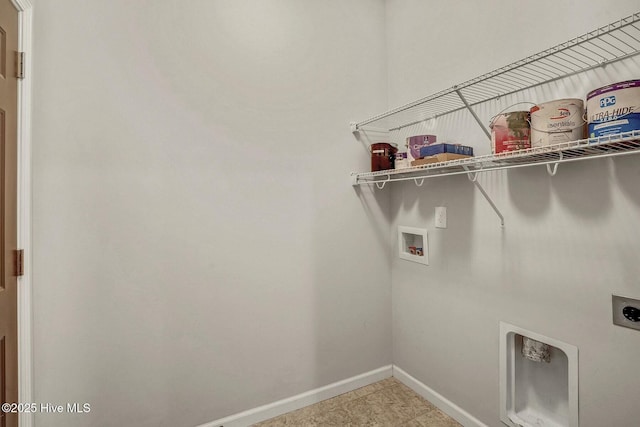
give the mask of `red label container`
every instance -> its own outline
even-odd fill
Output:
[[[516,111],[514,112],[500,114],[494,117],[490,124],[491,132],[492,150],[494,154],[531,148],[530,137],[530,115],[529,111]]]

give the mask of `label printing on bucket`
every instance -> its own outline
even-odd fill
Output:
[[[640,129],[640,80],[631,80],[628,81],[616,83],[591,91],[587,96],[588,128],[589,137],[593,138],[598,137],[626,132]]]
[[[530,124],[529,126],[530,115],[529,111],[512,111],[514,112],[502,113],[494,116],[490,123],[491,133],[492,151],[494,154],[530,148]]]
[[[584,102],[580,99],[560,99],[539,104],[531,108],[530,112],[531,118],[531,147],[538,147],[556,144],[580,139],[584,137]]]

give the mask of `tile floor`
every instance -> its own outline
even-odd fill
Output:
[[[309,426],[367,426],[446,427],[462,426],[395,378],[389,378],[381,381],[315,404],[254,425],[254,427]]]

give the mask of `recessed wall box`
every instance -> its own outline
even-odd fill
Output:
[[[578,351],[577,347],[560,341],[504,322],[500,322],[500,415],[502,423],[510,427],[535,426],[564,427],[579,427],[578,408]],[[548,347],[549,358],[538,362],[523,350],[523,344],[526,339],[533,340]]]
[[[406,260],[429,265],[428,256],[428,245],[427,230],[423,229],[403,226],[398,226],[398,245],[399,257]]]

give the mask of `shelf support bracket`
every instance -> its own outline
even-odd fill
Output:
[[[478,171],[472,172],[470,171],[468,166],[462,166],[468,172],[468,176],[470,180],[476,187],[487,201],[500,219],[500,223],[501,227],[504,227],[504,218],[500,211],[481,185],[477,180]]]
[[[558,162],[553,163],[553,167],[550,163],[546,165],[547,171],[550,176],[554,176],[556,175],[558,166],[560,162],[563,158],[563,154],[564,153],[560,152]]]
[[[390,175],[387,175],[387,179],[385,181],[381,181],[375,182],[376,187],[381,190],[385,187],[386,183],[390,181],[391,179]]]
[[[485,126],[472,108],[467,101],[461,92],[457,87],[458,86],[454,86],[454,89],[457,94],[466,107],[488,138],[491,140],[491,134]]]
[[[478,173],[477,171],[473,172],[468,171],[467,174],[468,179],[472,182],[477,182]]]

